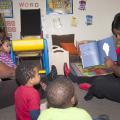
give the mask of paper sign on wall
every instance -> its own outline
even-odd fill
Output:
[[[71,26],[76,27],[77,27],[77,18],[76,17],[72,17],[71,24]]]
[[[86,25],[92,25],[93,23],[93,16],[91,15],[86,15]]]
[[[86,10],[86,1],[84,0],[80,0],[79,3],[79,10]]]

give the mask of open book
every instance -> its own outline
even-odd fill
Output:
[[[83,68],[92,67],[90,66],[100,65],[104,64],[105,57],[108,56],[114,61],[117,61],[117,58],[115,45],[113,37],[109,37],[98,41],[93,41],[85,44],[79,45],[80,51],[81,53],[81,57]]]

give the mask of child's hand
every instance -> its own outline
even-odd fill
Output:
[[[41,82],[40,83],[40,84],[43,90],[46,90],[47,85],[45,83]]]

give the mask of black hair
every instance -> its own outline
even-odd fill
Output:
[[[0,29],[0,33],[4,32],[4,31],[1,27]]]
[[[10,37],[7,36],[4,28],[2,28],[4,29],[0,28],[0,34],[1,32],[0,39],[0,45],[4,44],[4,42],[9,41],[10,41]]]
[[[118,13],[114,16],[114,19],[112,23],[112,30],[113,34],[115,34],[113,30],[115,29],[120,30],[120,12]]]
[[[72,97],[74,96],[74,89],[73,85],[71,81],[63,77],[58,77],[55,81],[51,82],[52,83],[48,85],[47,90],[47,96],[48,104],[50,107],[59,108],[65,108],[67,106],[68,102],[70,102]]]
[[[10,39],[6,37],[1,40],[1,44],[5,44],[3,43],[10,41]]]
[[[35,73],[34,68],[37,67],[35,64],[30,64],[26,62],[22,62],[17,66],[16,71],[16,78],[17,82],[21,85],[25,85],[29,80],[35,77]]]
[[[6,42],[6,41],[10,41],[10,38],[5,35],[5,33],[4,29],[0,28],[0,33],[4,33],[4,35],[2,36],[0,36],[0,46]]]
[[[7,37],[5,37],[1,39],[0,42],[0,47],[6,42],[10,42],[10,39]]]

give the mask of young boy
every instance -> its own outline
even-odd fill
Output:
[[[47,96],[48,104],[50,108],[42,112],[38,119],[39,120],[57,120],[55,119],[60,120],[92,120],[91,116],[84,110],[79,108],[73,107],[75,105],[76,101],[76,99],[74,95],[74,88],[71,81],[68,81],[67,79],[59,77],[60,78],[58,78],[54,81],[49,84],[47,88]]]
[[[37,120],[37,118],[40,113],[40,93],[33,87],[36,85],[40,83],[40,77],[38,73],[38,67],[37,69],[36,65],[24,63],[22,63],[18,65],[16,69],[16,78],[17,82],[21,85],[16,89],[15,94],[15,103],[16,119],[19,120]]]
[[[55,119],[60,120],[93,120],[91,116],[90,116],[88,112],[83,109],[80,108],[74,107],[77,102],[77,98],[76,100],[74,93],[74,89],[73,85],[71,81],[64,78],[64,77],[60,77],[58,78],[54,81],[49,84],[47,88],[47,97],[48,105],[50,108],[48,109],[43,111],[38,118],[38,120],[57,120]],[[100,117],[94,120],[109,120],[107,115],[102,115],[100,116],[98,116]]]

